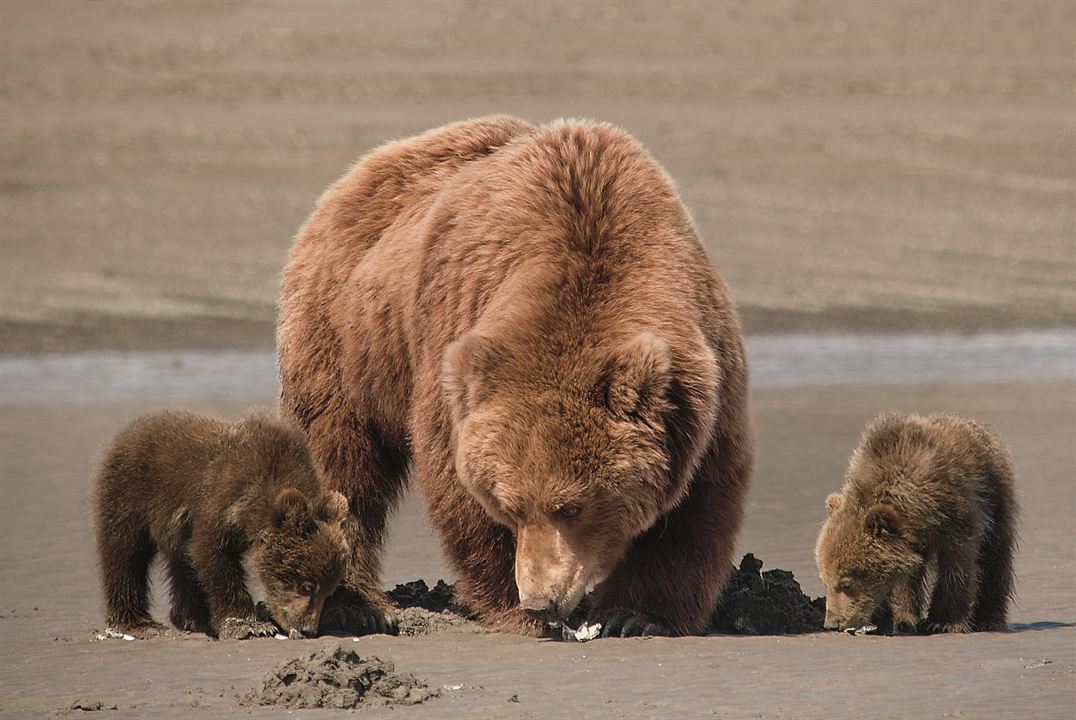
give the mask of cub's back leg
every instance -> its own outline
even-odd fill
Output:
[[[1010,475],[999,479],[994,483],[998,491],[995,503],[993,527],[989,529],[982,544],[979,559],[981,573],[972,621],[973,629],[979,631],[1008,631],[1008,608],[1015,589],[1014,555],[1017,543],[1017,507],[1012,487],[1012,479]]]
[[[147,526],[137,523],[131,518],[115,518],[107,516],[98,520],[98,546],[100,557],[102,581],[106,604],[106,619],[109,627],[138,636],[150,636],[164,629],[154,621],[149,610],[149,567],[157,551]]]

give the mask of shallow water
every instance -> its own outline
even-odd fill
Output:
[[[755,336],[747,339],[752,386],[758,389],[841,384],[901,384],[958,381],[1045,380],[1076,379],[1076,329],[967,335],[945,334],[798,335]],[[278,387],[274,351],[220,351],[106,352],[0,356],[0,405],[199,399],[245,401],[275,397]]]

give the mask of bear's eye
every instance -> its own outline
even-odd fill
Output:
[[[852,589],[852,584],[850,580],[846,579],[843,579],[837,583],[837,591],[844,593],[850,593]]]
[[[314,589],[313,584],[309,582],[306,582],[299,586],[299,594],[305,596],[312,596]]]
[[[559,518],[567,520],[573,519],[579,515],[581,508],[577,505],[571,504],[567,504],[558,508],[555,513]]]

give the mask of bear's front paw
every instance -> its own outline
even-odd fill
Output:
[[[622,609],[615,609],[596,614],[588,619],[588,624],[601,623],[600,637],[604,638],[615,637],[625,638],[632,637],[662,636],[670,636],[674,634],[667,624],[659,619],[634,611]]]
[[[944,622],[928,619],[921,622],[918,630],[922,633],[927,634],[956,633],[957,634],[970,633],[972,630],[970,623],[966,621],[958,622]]]
[[[166,632],[165,626],[156,622],[149,622],[130,625],[117,625],[110,627],[106,633],[113,637],[126,635],[138,639],[148,639],[160,636]]]
[[[275,624],[259,620],[255,617],[240,618],[236,617],[227,617],[218,624],[217,631],[217,639],[232,639],[243,640],[258,637],[274,637],[278,630]]]
[[[395,635],[398,631],[398,621],[395,611],[386,604],[384,607],[373,607],[368,604],[351,602],[330,596],[326,601],[320,619],[318,629],[319,635],[334,635],[343,634],[352,635],[385,634]]]

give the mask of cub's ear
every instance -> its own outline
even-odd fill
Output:
[[[843,495],[837,491],[829,495],[826,499],[827,516],[833,516],[843,508],[845,500]]]
[[[347,499],[342,493],[335,491],[328,491],[324,496],[321,502],[321,506],[319,515],[324,521],[331,522],[342,522],[349,516],[349,504]]]
[[[881,503],[873,505],[867,512],[864,521],[865,529],[871,535],[880,539],[896,539],[902,536],[903,530],[903,524],[899,515],[891,505]]]
[[[469,414],[482,399],[485,387],[485,380],[492,368],[502,359],[503,353],[498,345],[490,339],[482,336],[475,331],[469,331],[445,348],[442,366],[442,385],[454,422],[458,423]]]
[[[645,330],[623,345],[611,359],[603,381],[605,403],[612,412],[623,416],[634,415],[652,416],[667,408],[667,394],[671,380],[672,355],[667,343],[661,338]]]
[[[300,527],[304,521],[310,518],[310,505],[305,495],[295,488],[286,488],[280,492],[274,500],[271,519],[274,526],[280,528],[289,525]]]

